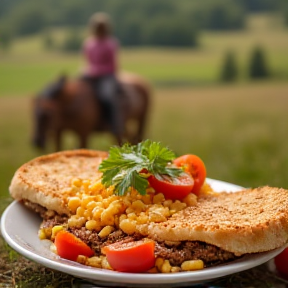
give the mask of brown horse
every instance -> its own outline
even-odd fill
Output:
[[[61,77],[40,93],[33,102],[34,120],[34,128],[33,143],[37,148],[45,149],[47,137],[53,137],[56,151],[62,150],[62,134],[67,130],[74,131],[79,138],[79,148],[88,148],[88,137],[94,132],[103,132],[107,131],[112,133],[111,127],[106,119],[100,104],[96,97],[95,93],[87,82],[79,78],[69,79],[65,77]],[[121,88],[121,93],[119,93],[121,114],[124,120],[124,134],[116,139],[119,145],[125,142],[136,144],[142,140],[146,122],[150,99],[150,88],[146,81],[140,77],[134,74],[122,73],[118,78]]]

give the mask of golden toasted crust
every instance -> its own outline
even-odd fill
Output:
[[[98,167],[101,161],[108,156],[107,152],[79,149],[81,150],[73,150],[54,153],[38,157],[21,166],[16,172],[11,182],[9,189],[11,196],[17,200],[28,200],[33,203],[36,203],[50,210],[58,212],[56,213],[70,215],[66,205],[68,196],[71,196],[71,181],[73,178],[92,179],[99,178],[102,174],[98,171]]]
[[[182,241],[187,240],[196,241],[201,241],[215,245],[223,249],[234,253],[238,255],[268,251],[283,246],[288,240],[288,191],[283,189],[268,187],[267,186],[254,189],[248,189],[234,193],[219,193],[219,196],[210,197],[199,199],[197,206],[187,208],[173,215],[167,222],[151,224],[149,228],[150,237],[157,240],[172,241]]]

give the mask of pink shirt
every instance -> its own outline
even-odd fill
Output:
[[[87,61],[87,66],[84,73],[85,75],[95,77],[110,74],[115,74],[117,69],[116,60],[116,56],[118,48],[118,44],[117,40],[111,37],[100,40],[92,37],[87,39],[84,43],[83,49],[85,57]]]

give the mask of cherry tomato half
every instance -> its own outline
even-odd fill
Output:
[[[155,189],[155,191],[159,193],[163,193],[166,199],[176,200],[180,200],[182,199],[189,194],[192,190],[194,185],[194,181],[192,177],[187,173],[182,173],[181,175],[176,178],[171,178],[165,175],[162,176],[162,180],[160,180],[153,175],[149,176],[148,179],[150,186]]]
[[[191,192],[197,195],[198,195],[203,184],[206,178],[206,168],[204,162],[197,156],[192,154],[188,154],[179,157],[174,160],[173,163],[178,167],[183,167],[184,171],[188,173],[193,177],[194,181],[194,186]]]
[[[154,257],[155,242],[150,240],[140,240],[126,243],[121,241],[110,245],[108,245],[102,248],[102,251],[106,254],[107,260],[110,265],[114,270],[124,272],[129,272],[138,273],[146,271],[155,266],[155,255]]]
[[[76,261],[78,256],[79,255],[83,255],[89,257],[91,257],[94,253],[92,249],[81,240],[71,233],[65,230],[61,230],[56,234],[54,243],[56,247],[57,251],[57,254],[61,257],[69,260]]]
[[[274,258],[274,262],[276,267],[276,269],[279,273],[280,275],[286,279],[288,279],[288,248],[286,248],[279,254]]]

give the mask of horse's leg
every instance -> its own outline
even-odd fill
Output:
[[[137,143],[141,142],[143,139],[146,126],[147,122],[149,106],[149,90],[147,90],[144,88],[145,89],[141,91],[143,101],[142,108],[143,109],[141,115],[139,115],[138,120],[138,126],[137,139],[135,139]]]
[[[136,120],[137,124],[135,133],[133,134],[135,135],[131,135],[132,140],[132,144],[136,144],[142,141],[143,139],[146,126],[147,117],[147,113],[148,107],[143,107],[144,111],[142,111],[141,115],[138,115]]]
[[[61,151],[62,147],[62,141],[61,143],[62,137],[62,131],[61,129],[57,129],[55,132],[55,150],[57,151]]]
[[[123,139],[124,137],[119,135],[115,135],[116,139],[118,145],[121,146],[123,145]]]
[[[79,132],[79,146],[81,147],[78,147],[84,149],[88,147],[88,139],[89,133],[87,132],[83,132],[83,130],[80,134]]]
[[[87,137],[83,135],[80,137],[80,147],[78,147],[83,149],[87,148],[87,144],[88,140],[87,142]]]

